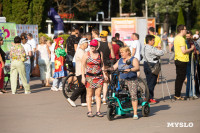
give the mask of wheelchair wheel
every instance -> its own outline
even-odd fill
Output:
[[[110,121],[114,120],[115,114],[116,116],[115,107],[111,105],[107,107],[107,117],[109,121]]]
[[[68,98],[71,97],[72,93],[78,88],[78,81],[79,80],[75,79],[70,83],[68,83],[68,80],[71,76],[71,78],[75,77],[75,74],[71,74],[69,75],[63,79],[63,87],[62,91],[64,96],[66,97],[64,98]]]
[[[148,101],[149,99],[149,91],[146,81],[140,77],[138,77],[138,90],[137,94],[138,96],[138,100],[140,98],[144,101]]]
[[[142,115],[145,117],[149,116],[150,110],[150,108],[147,103],[143,106],[142,107]]]

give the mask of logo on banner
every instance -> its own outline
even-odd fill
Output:
[[[4,28],[3,26],[0,30],[0,35],[1,37],[5,37],[5,39],[9,38],[10,36],[10,31],[9,30]]]

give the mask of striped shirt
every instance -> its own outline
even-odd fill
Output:
[[[146,46],[145,44],[144,51],[144,61],[147,61],[153,63],[157,63],[158,60],[153,60],[155,59],[159,56],[163,56],[164,55],[164,51],[163,50],[159,50],[156,48],[152,46],[147,44]]]

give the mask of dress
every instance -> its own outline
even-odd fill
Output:
[[[98,88],[102,87],[104,79],[103,81],[103,78],[101,66],[101,61],[100,56],[99,54],[98,58],[94,59],[90,56],[90,52],[88,52],[88,57],[86,61],[87,65],[86,70],[86,88]]]

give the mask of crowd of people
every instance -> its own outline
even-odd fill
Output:
[[[29,85],[31,73],[35,66],[39,64],[41,87],[51,87],[52,92],[62,90],[62,78],[70,74],[75,73],[76,77],[67,79],[69,84],[71,82],[76,78],[78,81],[79,86],[67,100],[71,106],[76,107],[75,100],[81,95],[81,105],[88,107],[87,117],[94,117],[92,110],[92,103],[96,102],[96,116],[103,117],[103,115],[100,111],[101,103],[107,104],[107,94],[110,75],[105,71],[118,69],[126,71],[120,74],[120,80],[123,80],[128,87],[131,96],[133,109],[134,109],[134,119],[138,119],[137,110],[137,87],[138,89],[137,77],[140,76],[140,62],[143,57],[144,65],[144,71],[150,94],[149,103],[157,103],[156,99],[154,99],[154,89],[159,80],[159,74],[152,73],[152,68],[156,66],[160,61],[160,57],[169,52],[170,56],[174,55],[176,69],[175,92],[174,100],[184,100],[191,97],[196,99],[197,98],[196,94],[199,93],[199,78],[200,72],[199,65],[199,51],[195,48],[194,43],[199,37],[198,30],[194,36],[191,31],[188,31],[184,25],[178,25],[177,30],[178,34],[174,37],[173,33],[168,36],[166,31],[161,38],[155,34],[155,29],[151,26],[148,31],[149,34],[145,37],[145,44],[143,48],[139,40],[139,34],[135,33],[131,34],[131,39],[124,38],[123,42],[120,39],[120,34],[116,33],[114,37],[112,37],[111,43],[107,41],[108,32],[104,30],[99,33],[98,29],[93,29],[91,33],[90,32],[80,35],[78,28],[72,30],[64,45],[65,40],[61,37],[55,36],[53,39],[53,43],[43,36],[39,38],[39,44],[37,45],[31,34],[22,33],[20,37],[16,36],[10,50],[11,69],[10,72],[11,88],[12,94],[17,94],[17,83],[18,75],[19,73],[20,88],[24,88],[26,94],[30,94],[31,90]],[[0,47],[0,88],[1,94],[7,92],[4,88],[4,75],[5,57],[6,55]],[[182,87],[184,82],[187,84],[186,91],[186,97],[181,96]],[[191,79],[195,79],[196,90],[191,84]],[[73,63],[70,65],[66,66],[66,60],[67,60]],[[0,36],[0,45],[3,45],[3,38]],[[131,61],[131,65],[126,65],[127,60]],[[53,79],[53,86],[50,83],[51,76]],[[191,64],[193,64],[194,69],[191,69]],[[101,99],[101,95],[103,92],[102,101]],[[183,38],[186,34],[186,40]],[[169,46],[169,50],[167,50],[167,45]],[[173,56],[168,59],[172,60]]]

